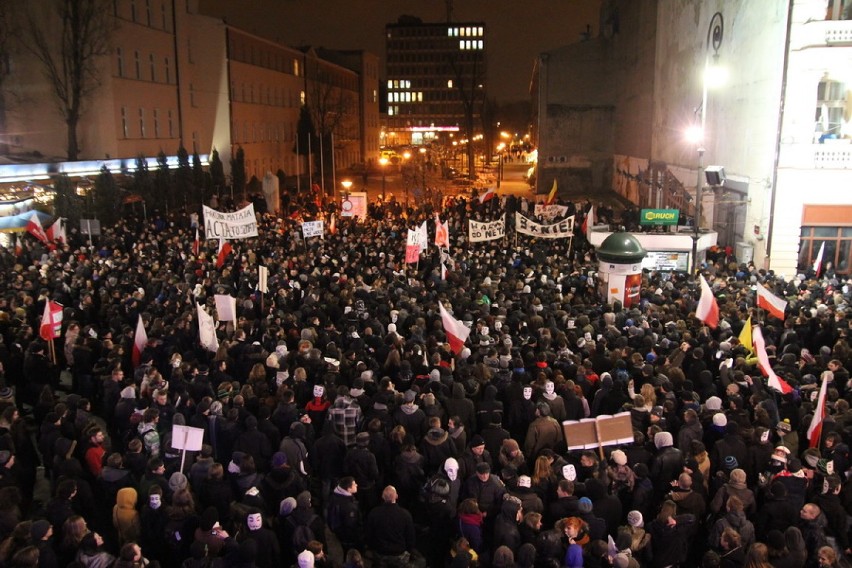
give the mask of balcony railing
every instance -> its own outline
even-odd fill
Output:
[[[852,20],[817,20],[808,22],[795,34],[794,41],[794,48],[798,49],[810,47],[822,47],[829,46],[848,45],[852,44]]]
[[[843,170],[852,169],[852,144],[844,143],[846,141],[839,141],[834,143],[818,144],[781,144],[779,167],[784,168],[807,169],[836,169]]]

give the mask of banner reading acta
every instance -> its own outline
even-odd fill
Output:
[[[257,224],[253,204],[234,212],[221,212],[203,205],[205,239],[238,239],[254,237],[258,236]]]

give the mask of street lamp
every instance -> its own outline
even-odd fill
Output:
[[[405,199],[405,206],[408,207],[409,199],[409,180],[404,179]],[[406,164],[409,164],[409,161],[412,156],[410,151],[406,150],[403,154],[403,158]],[[400,174],[402,171],[402,164],[400,164]],[[406,173],[410,170],[406,169]]]
[[[379,158],[379,163],[381,167],[382,175],[382,192],[381,196],[383,202],[386,198],[386,167],[389,161],[386,157],[383,156]]]
[[[343,196],[342,196],[345,200],[349,195],[349,193],[353,183],[350,179],[345,179],[341,181],[341,184],[344,190]]]
[[[702,100],[700,109],[700,125],[695,125],[688,130],[687,137],[697,145],[698,162],[696,188],[696,197],[692,251],[692,274],[694,278],[698,270],[698,241],[700,237],[700,224],[702,204],[703,178],[704,171],[703,167],[705,149],[704,145],[706,122],[708,91],[711,82],[717,84],[720,80],[719,74],[715,73],[711,77],[711,72],[717,69],[718,51],[723,38],[724,22],[721,12],[715,12],[711,18],[706,37],[704,66],[702,78]],[[711,68],[710,51],[711,45],[713,49],[713,64]]]

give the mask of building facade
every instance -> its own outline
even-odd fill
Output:
[[[486,98],[487,36],[484,22],[444,23],[424,23],[417,18],[402,17],[397,23],[386,25],[387,122],[384,140],[394,144],[422,144],[442,135],[446,142],[450,133],[459,133],[463,136],[471,129],[481,129],[482,106]]]
[[[533,77],[539,157],[538,192],[546,192],[555,178],[566,191],[593,195],[597,191],[614,191],[644,208],[680,208],[686,218],[694,216],[697,193],[702,197],[701,227],[718,231],[720,243],[734,248],[741,259],[790,277],[806,268],[825,241],[827,260],[832,260],[840,273],[850,271],[851,218],[846,208],[852,201],[841,189],[852,179],[852,156],[849,127],[852,50],[850,10],[831,0],[793,0],[782,2],[642,0],[638,2],[613,1],[603,4],[600,37],[540,55]],[[724,77],[705,75],[705,70],[724,69]],[[698,139],[687,140],[688,130],[701,132]],[[706,173],[724,171],[723,181]]]
[[[321,99],[347,102],[343,106],[326,108],[315,120],[325,120],[335,134],[334,167],[345,167],[365,160],[366,152],[378,153],[379,140],[377,56],[366,53],[347,53],[342,65],[325,59],[312,50],[294,48],[261,38],[200,13],[197,0],[114,0],[106,25],[111,26],[109,53],[97,59],[98,86],[84,100],[79,128],[80,160],[101,160],[175,154],[181,144],[191,153],[207,154],[218,149],[228,175],[231,160],[239,146],[244,149],[247,178],[281,170],[288,175],[307,174],[307,157],[297,158],[295,143],[301,106],[322,107]],[[9,154],[62,159],[66,156],[66,128],[50,86],[33,55],[21,47],[12,54],[5,109],[6,134],[4,140]]]

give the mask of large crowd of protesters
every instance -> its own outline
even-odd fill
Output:
[[[630,306],[600,301],[593,251],[579,229],[589,205],[565,203],[577,222],[574,239],[532,239],[507,229],[508,237],[483,243],[467,243],[467,220],[490,221],[533,206],[520,198],[449,200],[441,211],[389,202],[371,204],[365,221],[336,219],[336,233],[304,240],[295,215],[258,215],[259,238],[231,241],[234,251],[219,268],[214,240],[194,255],[190,215],[123,219],[94,240],[69,230],[68,242],[50,248],[27,236],[22,250],[0,249],[0,364],[0,568],[162,568],[395,567],[825,567],[847,566],[852,490],[848,481],[850,426],[850,288],[833,273],[779,276],[715,252],[701,268],[719,303],[721,323],[713,330],[694,317],[700,287],[683,273],[644,273],[639,302]],[[634,443],[568,452],[561,421],[630,412]],[[430,246],[417,263],[405,264],[406,232],[437,214],[449,225],[449,252]],[[773,370],[794,388],[784,396],[770,388],[740,335],[748,317],[762,328]],[[213,312],[216,293],[237,297],[237,320],[217,323],[218,351],[200,346],[196,305]],[[452,351],[439,314],[438,302],[472,330],[463,350]],[[49,344],[38,336],[47,300],[64,305],[61,337]],[[757,282],[789,301],[784,321],[754,308]],[[201,450],[185,451],[172,436],[173,424],[204,429]],[[828,381],[825,417],[814,445],[807,436],[822,381]],[[149,338],[135,361],[133,343],[140,316]],[[258,292],[259,265],[269,267],[268,294]],[[614,212],[595,207],[596,219],[616,223]],[[292,206],[310,218],[319,208]]]

